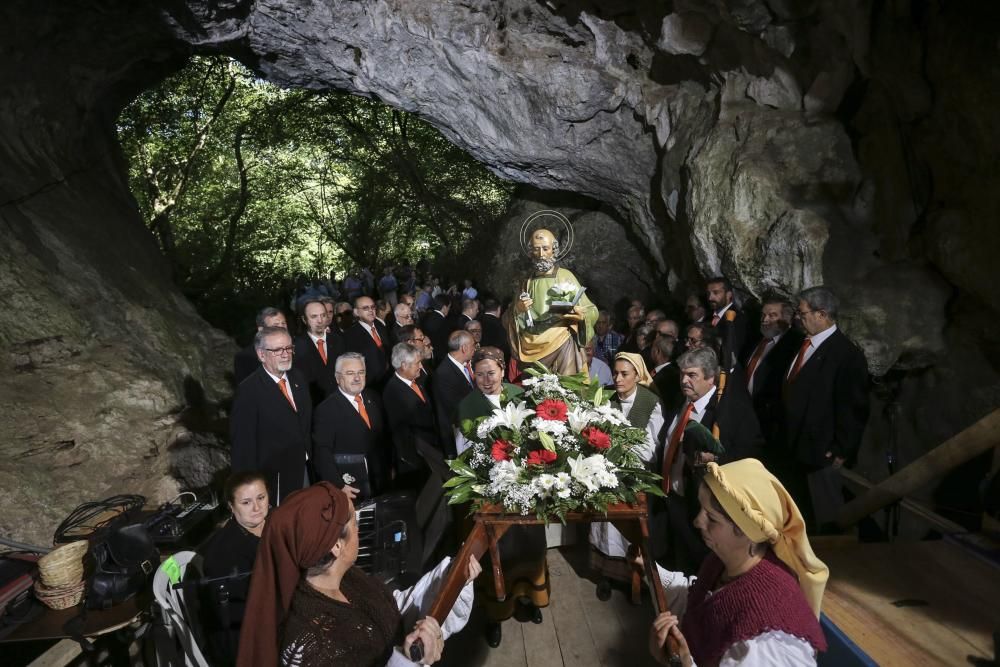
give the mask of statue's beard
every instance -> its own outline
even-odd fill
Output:
[[[555,266],[556,262],[554,258],[540,258],[533,260],[534,268],[537,273],[549,273]]]

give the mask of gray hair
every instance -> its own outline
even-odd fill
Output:
[[[290,338],[290,335],[286,329],[281,327],[262,327],[256,334],[254,338],[254,348],[258,351],[266,349],[266,339],[270,336],[281,334]]]
[[[668,360],[672,357],[674,348],[674,340],[664,336],[659,336],[652,342],[652,348],[657,350],[662,354],[664,358]]]
[[[283,315],[282,311],[275,307],[268,306],[263,308],[257,313],[256,320],[256,326],[263,329],[266,325],[266,320],[276,316]]]
[[[448,352],[456,352],[467,342],[471,344],[475,343],[473,336],[468,332],[464,330],[457,330],[451,333],[448,339]]]
[[[362,354],[355,352],[344,352],[337,357],[335,363],[335,373],[338,374],[341,372],[343,361],[356,360],[361,361],[363,368],[365,365],[365,359]]]
[[[393,368],[398,371],[403,366],[420,360],[422,355],[420,351],[414,346],[406,342],[402,342],[396,344],[393,348],[391,354],[391,363]]]
[[[410,306],[406,303],[400,302],[395,306],[394,311],[394,316],[398,319],[405,308],[406,312],[411,310]]]
[[[677,361],[678,368],[682,370],[690,368],[700,368],[705,378],[706,377],[718,378],[720,368],[718,358],[714,350],[709,347],[703,347],[690,350],[681,355]]]
[[[836,320],[839,310],[839,302],[835,295],[828,289],[823,286],[816,286],[804,290],[798,294],[798,299],[807,303],[812,310],[820,310],[825,311],[831,320]]]

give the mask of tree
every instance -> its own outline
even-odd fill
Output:
[[[176,282],[205,313],[242,298],[259,306],[299,274],[342,271],[352,266],[378,267],[448,248],[453,255],[476,233],[488,229],[507,207],[512,188],[444,138],[429,123],[376,101],[342,94],[281,89],[260,80],[237,62],[222,58],[195,57],[189,66],[132,102],[119,117],[119,136],[129,165],[132,190],[145,219],[172,268]]]

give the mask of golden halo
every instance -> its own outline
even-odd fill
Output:
[[[559,240],[557,234],[557,240],[559,244],[559,252],[553,257],[557,261],[561,261],[570,251],[574,242],[574,231],[571,223],[566,216],[556,210],[541,210],[533,213],[525,219],[521,226],[520,235],[520,242],[522,250],[527,257],[532,258],[531,250],[528,243],[531,234],[539,228],[549,228],[555,225],[545,223],[550,219],[563,226],[565,233],[565,240]]]

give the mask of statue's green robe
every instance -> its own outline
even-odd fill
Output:
[[[528,312],[531,316],[530,323],[526,314],[517,313],[513,307],[508,312],[506,319],[512,353],[523,365],[539,361],[558,375],[570,375],[587,370],[586,357],[582,349],[593,336],[598,313],[596,307],[584,293],[578,303],[583,319],[579,321],[565,319],[562,314],[550,312],[552,297],[547,293],[555,283],[569,283],[579,286],[579,282],[571,271],[558,267],[552,275],[533,277],[528,280],[525,290],[530,296],[533,302]],[[519,300],[520,294],[516,294],[515,301]]]

